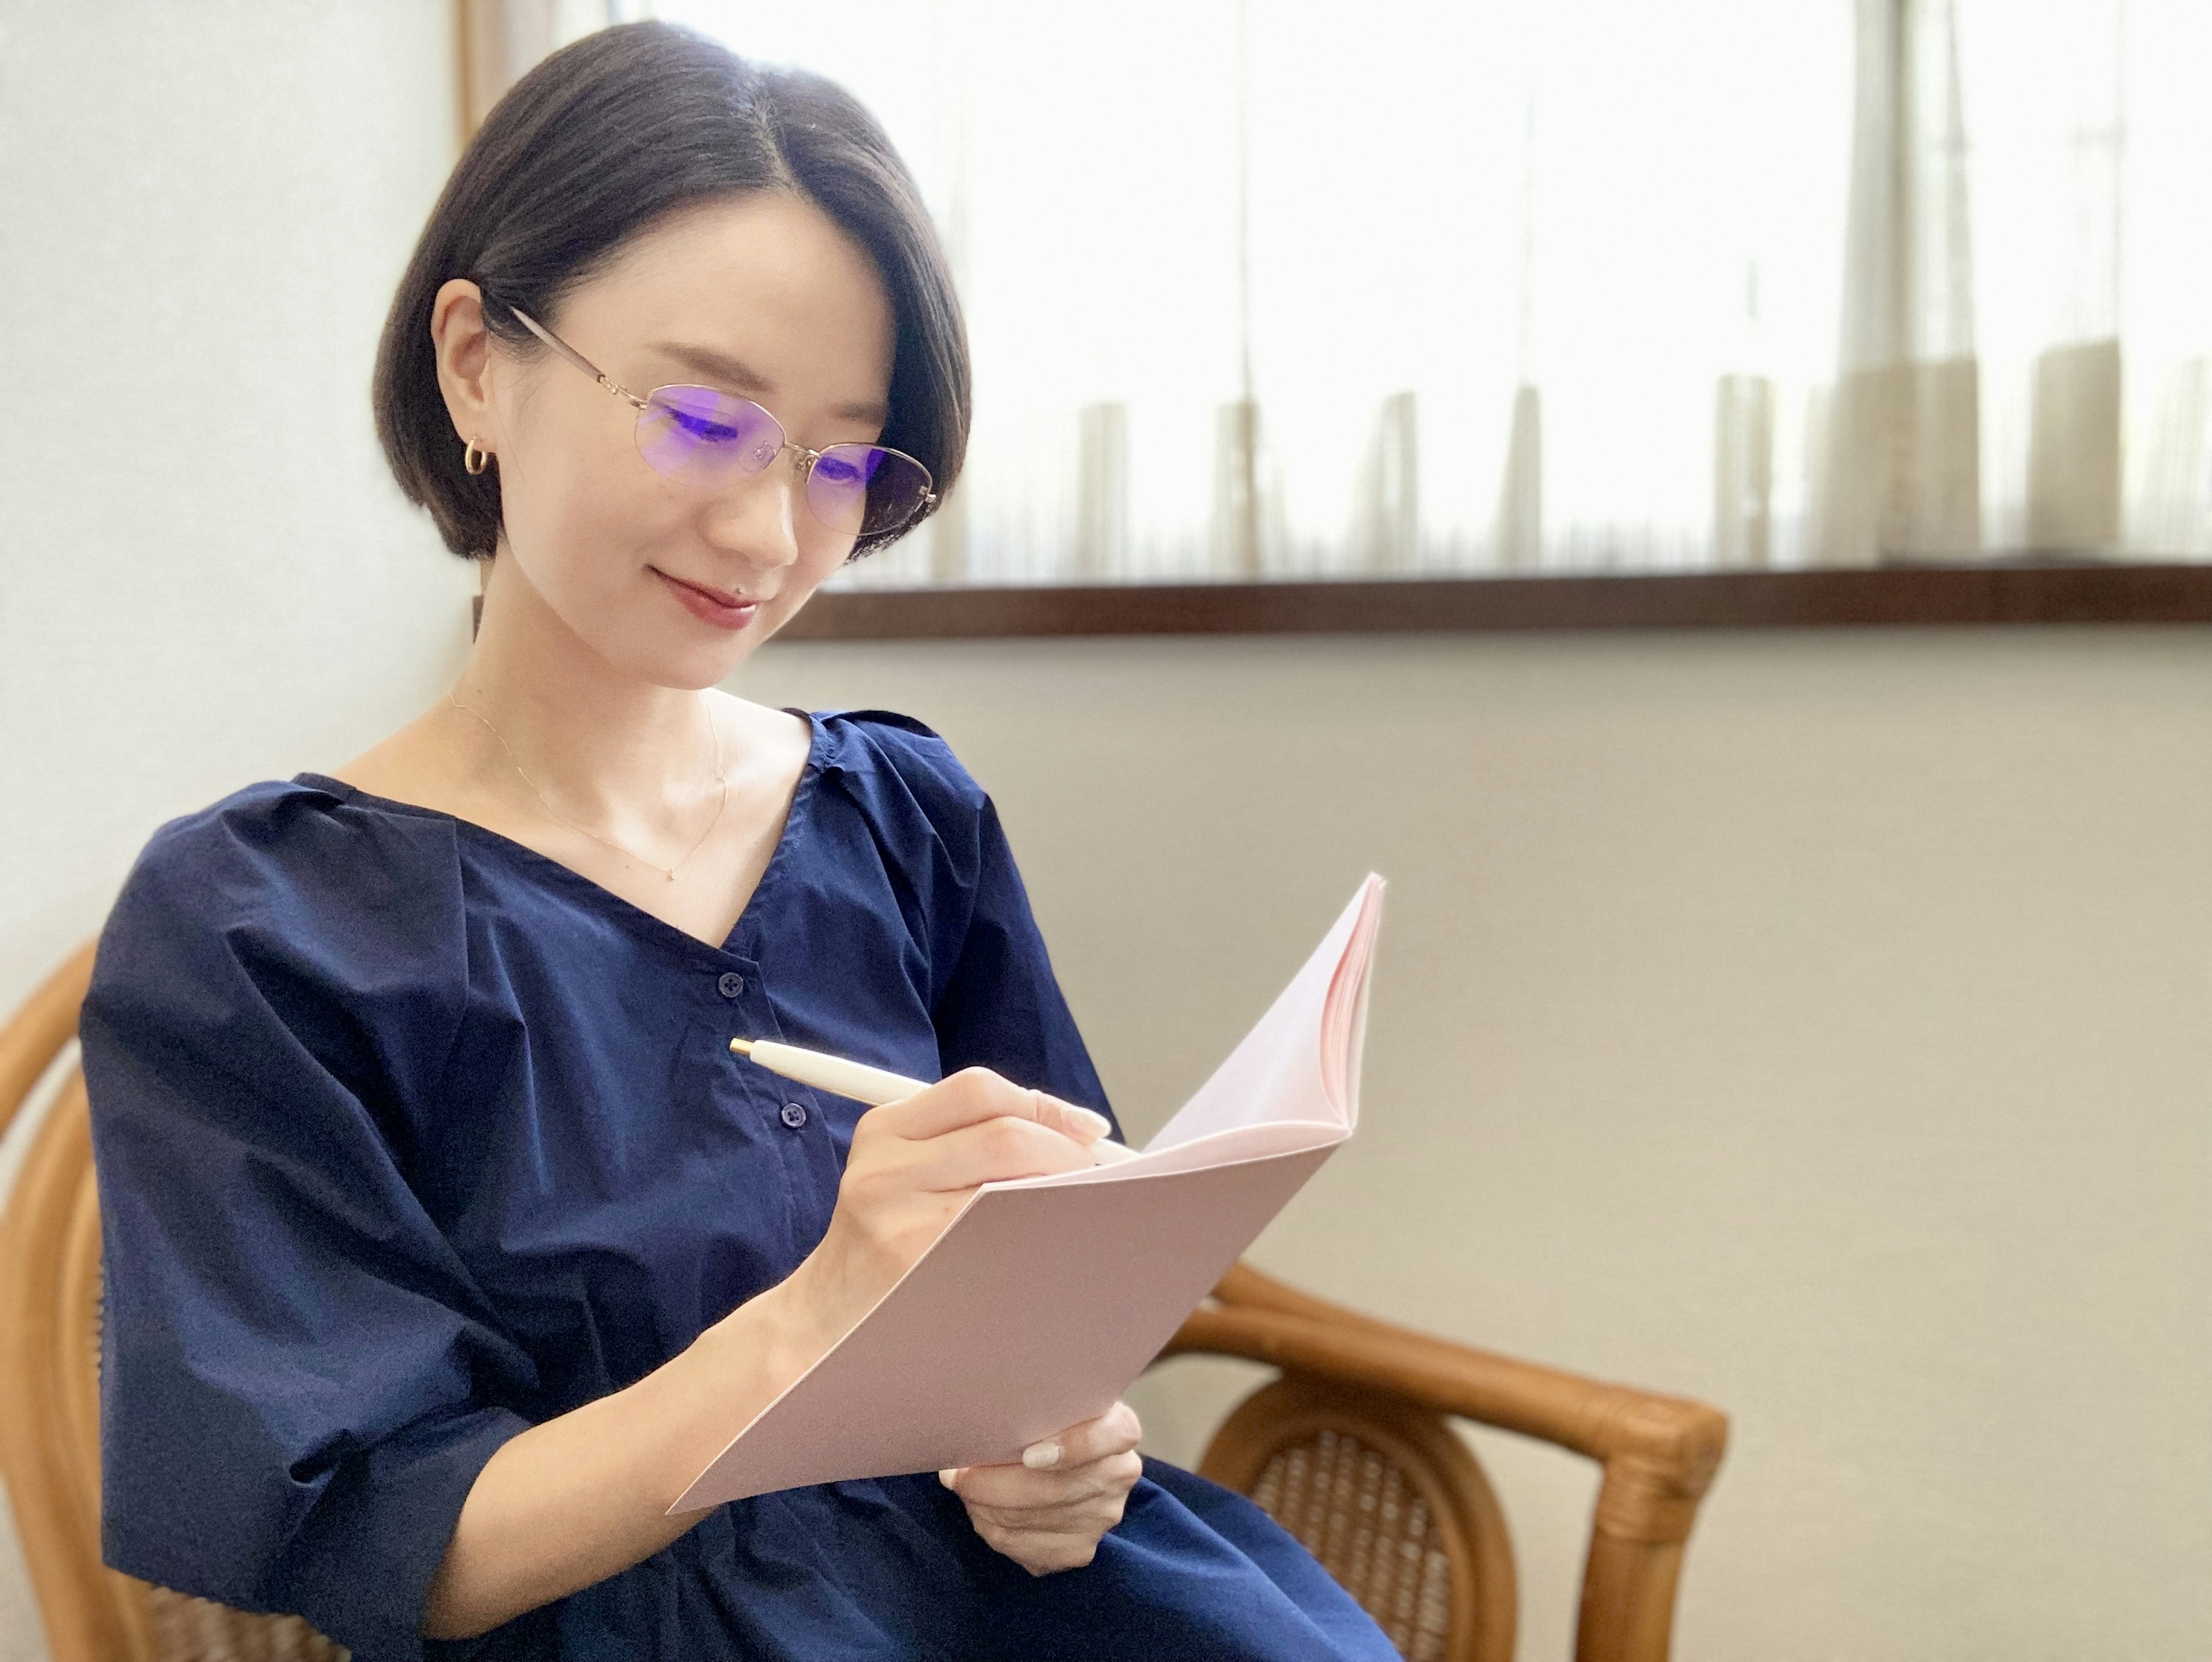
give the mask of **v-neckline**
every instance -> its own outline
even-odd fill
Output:
[[[307,770],[294,775],[292,782],[322,790],[347,801],[393,812],[444,821],[478,840],[523,856],[586,893],[617,915],[687,948],[726,958],[742,957],[738,945],[762,903],[793,856],[791,851],[801,834],[805,813],[821,773],[829,728],[814,712],[786,706],[784,711],[808,722],[810,744],[774,849],[730,930],[719,946],[656,915],[572,867],[509,836],[446,810],[379,795],[331,776]]]

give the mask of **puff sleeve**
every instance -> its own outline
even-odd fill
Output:
[[[477,1472],[527,1421],[501,1403],[528,1399],[532,1364],[498,1329],[470,1275],[407,1181],[407,1151],[437,1098],[465,1006],[466,950],[450,829],[431,822],[372,821],[314,792],[246,793],[162,831],[139,861],[103,932],[82,1031],[103,1218],[106,1293],[102,1363],[103,1531],[107,1562],[137,1577],[242,1608],[299,1613],[368,1662],[422,1656],[419,1622],[429,1585]]]

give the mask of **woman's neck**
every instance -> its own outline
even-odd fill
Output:
[[[489,569],[480,628],[466,666],[452,690],[452,701],[483,726],[455,735],[474,784],[496,796],[512,797],[516,772],[559,813],[603,832],[661,834],[690,820],[702,795],[716,791],[715,761],[720,745],[713,691],[661,686],[623,671],[579,639],[536,592],[507,557]]]

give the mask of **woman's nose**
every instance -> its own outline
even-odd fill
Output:
[[[704,533],[710,544],[740,557],[752,569],[765,571],[791,565],[799,558],[805,506],[803,479],[780,458],[759,473],[746,477],[716,492],[704,508]]]

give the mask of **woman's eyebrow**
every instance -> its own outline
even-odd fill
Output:
[[[766,400],[777,391],[774,380],[756,372],[741,361],[710,348],[672,342],[652,342],[647,347],[695,372],[708,375],[750,397]],[[838,418],[875,423],[879,427],[888,417],[888,408],[880,402],[866,401],[836,405],[830,413]]]

